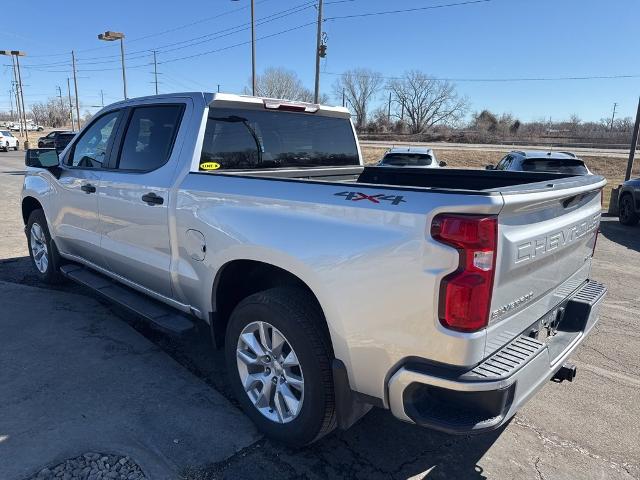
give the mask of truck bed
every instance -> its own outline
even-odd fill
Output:
[[[585,176],[540,172],[525,172],[461,169],[432,169],[401,167],[358,166],[354,167],[275,169],[230,171],[226,172],[216,172],[216,174],[235,175],[243,176],[321,182],[355,183],[380,186],[429,189],[441,192],[472,193],[480,194],[529,192],[559,188],[596,184],[602,181],[602,177],[593,175]]]

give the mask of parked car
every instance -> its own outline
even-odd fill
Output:
[[[29,131],[43,131],[44,127],[43,126],[32,123],[27,123],[26,128]],[[19,123],[17,124],[14,123],[10,128],[11,131],[20,131],[21,128]]]
[[[573,152],[553,151],[523,151],[517,150],[511,152],[507,155],[496,165],[487,165],[485,169],[492,170],[504,170],[517,171],[540,172],[553,172],[577,175],[592,175],[582,159],[578,158]]]
[[[54,139],[53,143],[53,147],[58,153],[62,152],[76,135],[76,132],[65,132],[63,133],[59,133]]]
[[[45,136],[38,138],[38,148],[55,148],[55,139],[61,134],[74,133],[68,130],[54,130]]]
[[[438,162],[435,154],[431,148],[410,146],[411,147],[394,147],[388,150],[380,161],[378,162],[377,166],[407,167],[430,168],[438,168],[446,166],[446,162]]]
[[[7,152],[11,149],[17,151],[19,147],[19,142],[17,138],[13,136],[13,134],[8,130],[0,130],[0,148],[6,152]]]
[[[126,100],[101,109],[60,155],[48,148],[27,151],[21,210],[34,272],[47,283],[68,277],[129,308],[164,330],[181,334],[201,321],[209,325],[216,347],[224,348],[231,388],[248,416],[269,436],[295,446],[311,443],[337,427],[348,428],[374,405],[390,410],[400,420],[451,433],[485,432],[505,424],[548,379],[572,380],[576,369],[565,362],[594,327],[606,288],[591,279],[590,270],[599,226],[603,177],[528,172],[516,175],[504,172],[364,166],[348,109],[227,94],[185,93]]]
[[[619,221],[624,225],[632,226],[638,224],[640,217],[640,178],[636,178],[627,181],[622,184],[618,195]]]

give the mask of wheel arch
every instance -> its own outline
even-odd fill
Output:
[[[269,288],[280,286],[289,286],[298,288],[308,293],[322,314],[323,322],[321,327],[332,346],[331,337],[327,321],[327,316],[318,297],[309,285],[297,275],[285,269],[275,265],[257,260],[243,259],[236,259],[227,262],[218,270],[213,283],[211,302],[212,302],[211,331],[214,343],[219,348],[223,346],[226,329],[231,313],[237,304],[243,299],[250,295]]]
[[[23,222],[26,227],[30,214],[34,211],[38,209],[42,209],[44,211],[42,204],[35,198],[31,196],[27,196],[22,199],[22,203],[21,205]]]

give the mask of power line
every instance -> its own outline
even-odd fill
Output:
[[[488,83],[495,82],[535,82],[558,81],[598,80],[609,79],[625,79],[640,78],[640,74],[616,74],[612,75],[569,76],[545,77],[516,77],[494,78],[472,78],[450,77],[430,77],[434,80],[457,82],[484,82]],[[377,77],[388,80],[400,80],[404,78],[400,76],[364,75],[353,75],[357,77]],[[325,72],[320,72],[324,75],[343,76],[348,75],[348,73]]]
[[[241,24],[230,27],[203,35],[180,41],[170,43],[152,48],[139,50],[131,52],[127,57],[130,60],[145,58],[154,51],[165,53],[195,46],[248,30],[250,27],[250,22],[246,22]],[[271,14],[259,19],[256,23],[257,26],[261,26],[304,11],[310,8],[315,4],[315,0],[305,2]],[[77,64],[81,67],[84,65],[96,65],[120,62],[120,55],[108,55],[108,56],[76,58]],[[38,64],[30,64],[29,68],[36,70],[44,67],[71,66],[67,60],[63,62],[57,62]],[[103,60],[107,58],[115,58],[112,60]],[[96,70],[90,70],[84,69],[84,71],[98,71]],[[49,72],[55,72],[52,70],[46,70]],[[86,61],[88,60],[99,60],[97,61]]]
[[[202,56],[227,50],[241,46],[246,45],[251,43],[251,40],[250,40],[215,49],[191,55],[167,60],[162,62],[157,62],[160,64],[171,63],[175,62],[189,59]],[[256,41],[274,37],[312,25],[316,25],[316,21],[310,22],[293,27],[284,30],[260,37],[256,37]]]
[[[128,39],[128,42],[133,42],[138,41],[155,36],[161,35],[189,27],[197,24],[202,23],[227,15],[249,8],[245,6],[217,14],[216,15],[178,26],[159,32],[153,33],[139,37]],[[68,52],[62,52],[56,53],[34,55],[30,55],[31,58],[36,58],[56,56],[63,56],[68,55]],[[99,50],[103,50],[110,47],[110,46],[105,45],[79,50],[77,52],[83,52]],[[256,3],[263,3],[270,0],[261,0]]]
[[[438,5],[411,8],[376,12],[372,12],[339,16],[327,17],[325,21],[333,20],[355,18],[384,15],[405,13],[428,10],[445,8],[475,4],[488,3],[493,0],[469,0],[467,1]]]

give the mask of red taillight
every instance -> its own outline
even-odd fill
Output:
[[[458,269],[443,279],[440,288],[439,317],[441,322],[445,327],[455,330],[468,332],[480,330],[488,325],[494,276],[497,241],[497,217],[453,214],[439,214],[433,220],[431,226],[431,234],[434,239],[457,249],[460,256]]]

